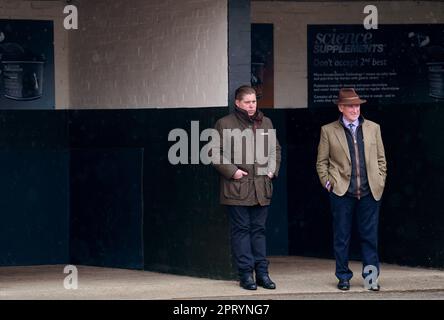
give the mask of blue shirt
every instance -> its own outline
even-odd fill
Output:
[[[356,130],[359,125],[359,118],[352,122],[350,122],[347,120],[346,120],[344,116],[342,116],[342,120],[347,129],[351,128],[349,127],[350,123],[352,123],[354,125],[353,130]],[[354,135],[354,132],[353,133]]]

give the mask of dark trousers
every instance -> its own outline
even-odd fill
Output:
[[[266,241],[265,228],[268,211],[268,206],[227,206],[230,220],[231,240],[232,252],[241,278],[256,271],[256,275],[263,275],[268,274],[268,266],[269,262],[266,258]]]
[[[352,271],[348,268],[349,256],[349,248],[353,216],[355,216],[357,224],[361,247],[361,255],[363,266],[362,275],[364,278],[370,273],[364,273],[364,267],[370,265],[376,267],[379,275],[379,261],[377,248],[378,244],[378,228],[380,201],[376,201],[371,194],[359,199],[348,196],[338,196],[331,192],[330,195],[330,202],[333,218],[334,250],[336,261],[336,277],[340,280],[350,280],[353,275]]]

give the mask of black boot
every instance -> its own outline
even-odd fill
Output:
[[[266,289],[276,289],[276,285],[270,278],[268,274],[263,274],[265,275],[257,275],[256,278],[257,285],[261,286]]]
[[[253,278],[252,274],[245,274],[247,275],[242,275],[240,278],[240,286],[245,289],[248,290],[256,290],[257,288],[257,286]]]

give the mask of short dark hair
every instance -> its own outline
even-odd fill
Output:
[[[256,90],[252,87],[248,85],[243,85],[236,89],[235,94],[235,99],[238,100],[242,100],[242,99],[245,95],[252,94],[256,94]]]

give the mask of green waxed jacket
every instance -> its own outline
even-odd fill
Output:
[[[248,116],[247,112],[236,107],[234,112],[216,121],[215,128],[219,132],[220,140],[216,147],[219,151],[220,159],[219,163],[212,164],[220,174],[220,202],[224,205],[234,205],[251,206],[258,205],[265,206],[270,204],[273,192],[273,182],[266,173],[271,172],[274,178],[278,176],[281,159],[281,148],[275,134],[272,122],[259,111],[252,117]],[[238,180],[233,179],[233,175],[239,169],[246,171],[247,175]]]

